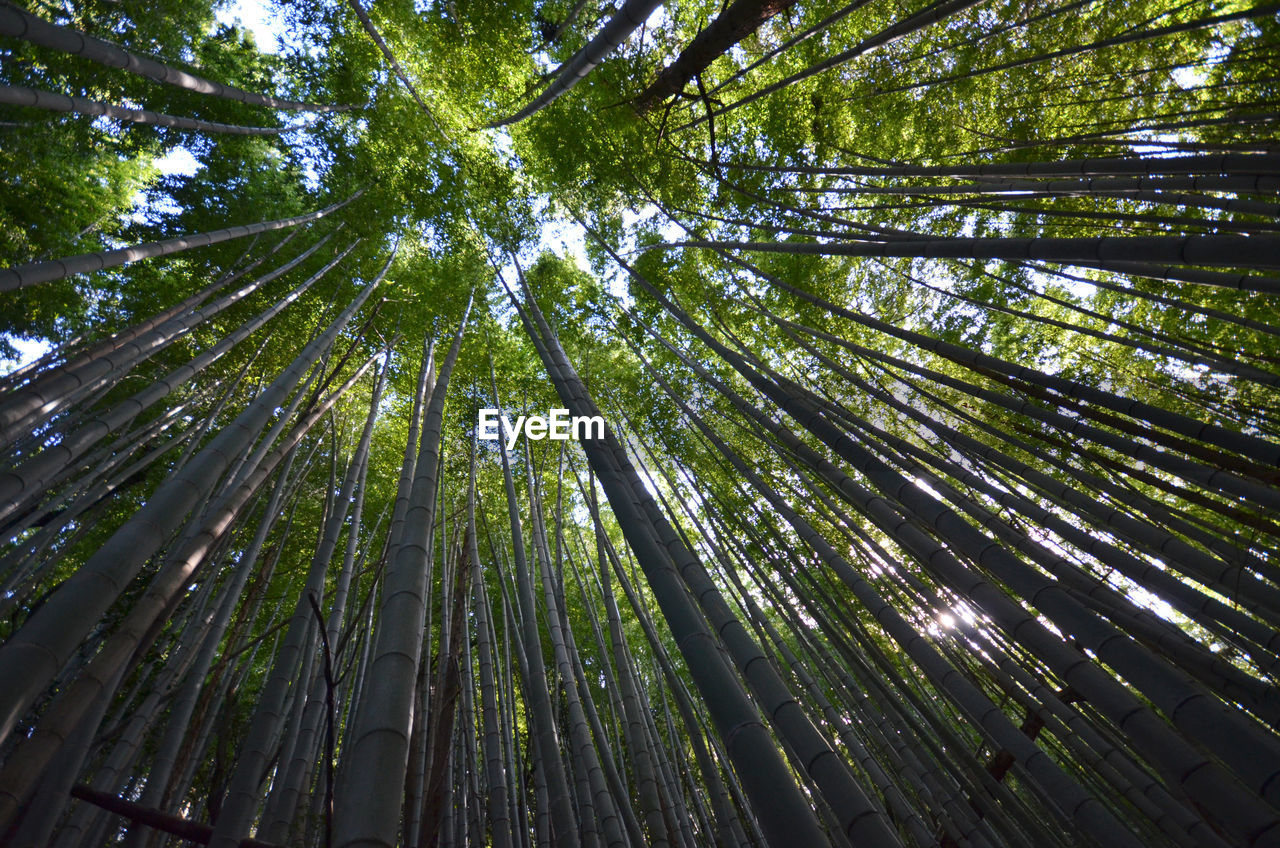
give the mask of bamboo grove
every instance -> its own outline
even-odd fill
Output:
[[[0,2],[0,450],[0,843],[9,846],[599,846],[936,846],[1280,846],[1280,266],[1280,6],[1220,0],[803,0],[281,1],[274,48],[207,2]],[[607,421],[604,438],[482,440],[476,415],[496,407],[514,419],[558,409]]]

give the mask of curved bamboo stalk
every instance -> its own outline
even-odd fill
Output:
[[[1008,61],[954,75],[923,80],[892,89],[884,89],[880,93],[906,91],[968,79],[992,73],[1068,57],[1091,51],[1213,27],[1230,22],[1274,15],[1280,8],[1279,4],[1252,7],[1245,10],[1204,17],[1185,22],[1127,32],[1113,37],[1101,39],[1082,45],[1073,45],[1033,56]]]
[[[184,131],[233,135],[257,136],[276,135],[295,130],[299,127],[263,127],[238,125],[170,115],[139,108],[124,107],[74,95],[65,95],[29,87],[0,85],[0,104],[41,109],[46,111],[94,116]]]
[[[51,24],[5,0],[0,5],[0,35],[22,39],[41,46],[78,56],[108,67],[122,69],[167,84],[214,97],[277,109],[318,112],[346,111],[355,108],[347,105],[333,106],[288,100],[251,92],[202,78],[144,56],[133,53],[113,44],[68,27]]]
[[[645,112],[657,104],[681,92],[691,80],[732,47],[752,34],[774,16],[786,11],[795,4],[795,0],[735,0],[732,4],[722,7],[720,12],[681,52],[670,64],[660,70],[653,81],[633,99],[633,106],[640,112]]]
[[[510,116],[492,122],[486,127],[496,128],[516,123],[536,113],[567,92],[584,78],[635,30],[640,27],[652,12],[662,5],[662,0],[624,0],[622,5],[605,26],[593,39],[558,69],[552,82],[532,101]]]
[[[426,114],[436,129],[444,138],[449,139],[449,135],[439,123],[433,111],[423,99],[417,88],[411,81],[361,4],[359,0],[347,0],[348,6],[353,10],[361,24],[390,65],[397,77],[408,90],[421,110]]]
[[[354,201],[364,193],[363,187],[346,199],[314,212],[289,218],[232,227],[211,232],[177,237],[159,242],[151,242],[113,250],[33,263],[0,269],[0,291],[9,291],[78,274],[89,273],[130,263],[260,233],[293,227],[322,218]]]
[[[862,55],[866,54],[975,5],[978,0],[937,0],[922,10],[901,21],[890,25],[880,32],[863,40],[853,47],[819,62],[803,70],[715,110],[709,110],[707,114],[678,127],[672,132],[677,132],[692,128],[730,112],[793,84],[831,69]]]

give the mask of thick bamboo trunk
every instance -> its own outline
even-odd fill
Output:
[[[356,246],[354,242],[320,270],[261,313],[246,321],[186,364],[164,375],[150,386],[122,401],[64,436],[58,443],[0,477],[0,519],[21,508],[29,497],[44,488],[53,475],[69,465],[107,435],[124,426],[138,415],[178,389],[289,306],[343,259]]]
[[[421,659],[427,590],[425,579],[433,553],[430,541],[436,513],[437,473],[443,413],[448,382],[464,338],[471,305],[469,301],[431,394],[426,413],[402,538],[386,570],[369,674],[370,687],[362,693],[347,735],[335,793],[333,844],[343,847],[358,844],[394,846],[397,838],[404,778],[408,763],[408,748],[414,687]]]
[[[108,699],[123,676],[127,664],[144,641],[154,637],[156,625],[168,609],[181,600],[181,593],[204,562],[209,550],[289,452],[372,363],[371,359],[299,423],[285,443],[255,464],[253,471],[211,506],[206,522],[163,565],[143,595],[132,603],[129,614],[87,666],[58,695],[43,715],[37,732],[22,741],[0,771],[0,827],[8,826],[35,788],[35,779],[62,747],[64,741],[98,699]]]
[[[963,522],[836,429],[796,391],[762,375],[710,335],[637,275],[636,279],[677,318],[756,387],[862,473],[898,508],[893,509],[813,453],[810,463],[830,477],[836,489],[852,497],[860,510],[963,596],[982,607],[1032,651],[1064,672],[1066,680],[1119,722],[1141,723],[1164,740],[1146,751],[1172,775],[1186,774],[1185,767],[1173,765],[1173,759],[1199,758],[1184,738],[1167,732],[1155,716],[1132,702],[1128,708],[1119,704],[1130,697],[1095,666],[1085,666],[1061,640],[1030,622],[1023,610],[974,574],[960,576],[967,570],[960,561],[901,520],[912,515],[987,567],[1021,597],[1034,597],[1042,613],[1098,651],[1110,663],[1126,667],[1126,677],[1158,701],[1191,739],[1221,726],[1234,741],[1222,737],[1218,750],[1250,789],[1220,795],[1220,787],[1234,783],[1234,778],[1222,771],[1214,782],[1182,786],[1189,792],[1214,794],[1215,801],[1203,801],[1210,810],[1228,802],[1242,804],[1230,823],[1242,834],[1261,834],[1272,822],[1252,793],[1265,793],[1274,757],[1266,754],[1260,763],[1244,754],[1272,744],[1233,712],[1221,710],[1204,691],[1197,692],[1168,667],[1150,661],[1134,643],[1114,638],[1114,632],[1088,613],[1051,583],[1033,575],[1025,565]],[[782,428],[752,410],[746,402],[729,393],[735,405],[777,435],[786,436]],[[807,451],[798,440],[788,439],[794,451]],[[1200,759],[1205,770],[1215,768],[1210,762]],[[1179,710],[1195,704],[1194,708],[1179,715]],[[1207,710],[1201,717],[1191,715],[1200,709]]]
[[[707,95],[712,95],[743,78],[752,71],[789,49],[828,30],[850,15],[868,4],[872,0],[853,0],[853,2],[847,3],[811,26],[785,40],[776,46],[769,49],[761,56],[734,73],[707,91]]]
[[[389,367],[387,361],[380,372],[370,397],[369,412],[337,497],[334,511],[327,525],[316,555],[331,559],[336,550],[342,525],[347,524],[348,542],[337,577],[329,613],[324,624],[325,634],[321,642],[322,649],[331,652],[336,648],[353,574],[355,546],[359,534],[363,499],[363,483],[367,474],[370,447],[379,406]],[[296,830],[298,808],[309,787],[317,750],[322,744],[322,725],[327,713],[330,680],[323,674],[317,674],[304,698],[300,690],[296,697],[304,706],[298,720],[299,732],[290,757],[281,756],[278,773],[283,776],[274,783],[259,832],[265,841],[284,844],[291,830]],[[355,499],[348,516],[347,505],[354,495]],[[330,655],[327,661],[333,663],[336,659]],[[320,603],[316,599],[312,612]]]
[[[26,711],[83,639],[150,557],[180,525],[185,516],[201,502],[227,470],[232,458],[249,445],[265,428],[272,414],[338,335],[375,288],[380,277],[362,291],[325,332],[306,347],[286,370],[245,410],[216,436],[182,471],[165,482],[132,517],[50,597],[0,649],[0,676],[23,683],[6,690],[0,698],[0,736],[7,736],[22,713]]]
[[[161,256],[260,233],[293,227],[323,218],[350,203],[363,194],[363,188],[347,199],[314,212],[289,218],[232,227],[211,232],[177,237],[159,242],[146,243],[113,250],[33,263],[0,269],[0,291],[9,291],[84,273],[115,267],[136,261]]]
[[[512,115],[492,122],[486,126],[493,128],[500,127],[519,122],[533,115],[567,92],[585,77],[617,47],[627,40],[631,33],[641,26],[653,11],[663,4],[660,0],[624,0],[621,6],[596,36],[558,69],[551,83],[534,99]]]
[[[735,0],[717,15],[681,52],[675,60],[658,72],[657,76],[632,102],[637,111],[644,112],[670,97],[679,94],[691,80],[732,47],[753,33],[771,18],[786,11],[795,4],[795,0]]]
[[[798,839],[806,844],[820,845],[828,843],[807,802],[803,800],[765,726],[758,720],[756,709],[720,653],[718,645],[691,599],[676,566],[657,534],[654,516],[635,503],[644,487],[616,439],[606,430],[605,445],[596,440],[582,442],[631,546],[640,561],[691,672],[711,710],[727,748],[760,815],[762,828],[772,844],[793,844]],[[526,330],[535,343],[562,400],[575,415],[598,415],[562,355],[555,352],[554,337],[542,337],[549,327],[536,328],[526,317]],[[537,306],[528,300],[531,311]]]
[[[348,106],[329,106],[289,100],[251,92],[202,78],[144,56],[130,52],[116,45],[68,27],[53,25],[11,3],[0,3],[0,35],[22,39],[41,46],[78,56],[111,68],[119,68],[154,80],[209,96],[277,109],[319,112],[341,111],[353,108]]]
[[[290,476],[297,454],[296,448],[285,457],[252,539],[229,581],[199,654],[174,695],[165,729],[147,771],[147,779],[138,803],[145,808],[163,809],[166,790],[172,775],[210,671],[241,595],[254,569],[259,567],[259,557],[269,534],[280,517],[281,506],[288,498],[287,492],[299,480]],[[145,825],[138,823],[131,827],[125,843],[126,848],[142,848],[146,835]]]
[[[468,490],[466,535],[465,541],[472,570],[471,580],[476,624],[480,700],[487,795],[486,801],[489,830],[494,848],[513,848],[512,823],[508,801],[508,785],[506,765],[503,758],[503,740],[499,728],[502,717],[499,711],[496,684],[494,649],[491,632],[490,609],[476,535],[475,446],[473,441],[470,469],[471,480]]]
[[[772,93],[841,65],[859,56],[867,54],[948,17],[957,14],[974,5],[976,0],[938,0],[910,17],[890,25],[878,33],[863,40],[853,47],[829,57],[779,81],[764,87],[727,105],[714,110],[679,127],[675,131],[692,128],[755,101]]]
[[[534,755],[547,803],[538,804],[539,816],[546,815],[550,826],[548,836],[553,835],[558,848],[567,848],[580,844],[577,816],[574,812],[568,775],[561,754],[561,744],[549,689],[552,680],[545,667],[537,621],[536,603],[532,585],[532,568],[528,561],[521,518],[509,461],[504,450],[501,455],[511,537],[512,565],[516,586],[516,605],[519,615],[519,642],[524,660],[521,665],[527,707],[532,714],[533,757]],[[491,382],[496,393],[496,384],[491,372]]]
[[[296,128],[286,126],[274,127],[243,126],[170,115],[139,108],[130,108],[72,95],[66,95],[27,87],[0,85],[0,104],[40,109],[58,113],[69,113],[113,119],[172,129],[203,133],[254,136],[278,135]]]
[[[23,434],[39,427],[42,419],[50,419],[91,391],[113,386],[128,372],[191,332],[195,328],[261,289],[266,284],[294,267],[327,241],[328,236],[295,260],[201,308],[190,310],[186,305],[202,295],[217,290],[212,286],[175,308],[166,320],[157,323],[145,322],[139,327],[150,325],[144,332],[130,331],[115,342],[76,358],[57,368],[51,370],[6,396],[0,406],[0,442],[14,442]]]

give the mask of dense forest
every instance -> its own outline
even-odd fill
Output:
[[[1280,5],[1214,0],[279,0],[231,10],[215,0],[0,0],[0,844],[13,847],[304,846],[1064,848],[1280,846]],[[556,411],[605,421],[603,438],[484,437],[482,410],[526,420]]]

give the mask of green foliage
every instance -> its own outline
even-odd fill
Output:
[[[1027,553],[1032,541],[1098,584],[1099,615],[1162,657],[1182,657],[1138,627],[1172,622],[1185,651],[1220,654],[1193,669],[1203,680],[1225,667],[1264,687],[1269,669],[1231,628],[1121,576],[1094,551],[1108,545],[1219,602],[1227,579],[1253,573],[1274,589],[1275,512],[1213,483],[1218,469],[1273,490],[1276,471],[1155,418],[1152,409],[1275,443],[1279,309],[1274,295],[1158,278],[1157,269],[1093,263],[934,258],[921,240],[1081,239],[1247,233],[1274,239],[1273,192],[1108,188],[1106,177],[1055,175],[1046,190],[1006,190],[978,166],[1116,157],[1159,165],[1170,153],[1258,147],[1278,89],[1275,15],[1132,40],[1131,35],[1247,9],[1244,3],[983,2],[755,99],[839,51],[870,42],[926,4],[870,3],[748,71],[747,67],[843,4],[800,2],[715,60],[681,96],[639,115],[631,100],[723,7],[713,0],[670,5],[563,98],[511,128],[483,128],[530,100],[612,12],[592,3],[554,45],[546,42],[573,2],[364,2],[364,7],[413,89],[399,78],[347,3],[282,3],[288,43],[276,56],[242,30],[214,23],[215,4],[117,2],[40,6],[43,15],[236,87],[354,108],[308,116],[209,98],[11,40],[1,44],[0,81],[240,125],[295,128],[269,136],[207,136],[9,107],[0,116],[0,265],[15,265],[297,215],[360,195],[262,261],[252,280],[330,235],[330,242],[296,269],[144,357],[122,380],[87,387],[72,409],[55,411],[15,448],[15,465],[200,355],[358,241],[346,259],[262,329],[124,427],[49,489],[54,497],[100,464],[166,443],[164,454],[61,527],[58,508],[11,533],[14,584],[0,632],[5,640],[155,492],[182,456],[231,421],[396,253],[381,288],[315,370],[302,413],[361,364],[390,352],[365,485],[360,557],[344,634],[362,652],[372,630],[424,347],[433,346],[433,379],[469,302],[475,301],[445,404],[427,644],[440,638],[461,554],[472,452],[476,453],[480,553],[499,642],[520,638],[512,623],[510,536],[498,443],[472,443],[478,409],[500,405],[513,417],[564,406],[510,298],[537,305],[646,484],[762,643],[767,622],[801,655],[829,648],[859,682],[883,682],[922,727],[961,726],[930,755],[996,750],[893,638],[883,615],[862,605],[723,454],[740,457],[1015,722],[1026,684],[1006,684],[991,668],[995,645],[1053,691],[1072,683],[977,611],[900,532],[913,483],[987,538],[1000,520],[1029,538],[1012,556],[1039,580],[1046,560]],[[12,356],[10,337],[40,338],[71,353],[145,319],[282,244],[279,231],[4,294],[0,305],[0,356]],[[545,440],[511,453],[526,541],[538,512],[548,526],[561,602],[595,699],[609,702],[608,677],[624,672],[594,641],[606,613],[581,451]],[[311,553],[372,401],[372,369],[302,442],[287,517],[266,536],[273,568],[254,577],[226,645],[264,644],[305,583]],[[612,589],[647,698],[669,696],[641,622],[662,615],[613,513],[602,510],[602,529],[640,593],[637,614],[615,578]],[[875,461],[859,465],[774,402],[646,288],[643,279],[714,340],[816,407]],[[229,692],[209,720],[220,735],[243,735],[269,670],[266,650],[224,656],[209,677]],[[1132,521],[1149,521],[1229,575],[1215,581],[1062,497],[1067,488]],[[1039,601],[921,518],[910,525],[1040,622]],[[261,497],[247,506],[190,589],[222,585],[263,516]],[[191,793],[217,809],[235,756],[219,736],[195,774]],[[855,257],[784,251],[863,242],[918,245],[912,256]],[[158,556],[122,592],[100,631],[115,629],[163,564]],[[1087,547],[1028,519],[1029,504],[1100,541]],[[527,682],[509,681],[510,729],[528,735]],[[858,511],[857,486],[901,513],[892,529]],[[1020,773],[1007,784],[1032,817],[1049,808]],[[181,149],[195,157],[195,173],[160,175],[156,160]],[[1114,588],[1155,614],[1134,625],[1101,589]],[[780,252],[672,245],[683,240],[775,243]],[[547,248],[554,232],[581,237],[586,260]],[[1057,735],[1046,750],[1075,774],[1086,765]],[[27,546],[46,541],[52,567],[24,572]],[[1091,399],[1106,392],[1147,406],[1124,415]],[[677,410],[682,402],[706,422],[726,452]],[[836,700],[855,690],[833,676],[816,684]],[[1270,602],[1231,608],[1269,622]],[[679,658],[669,631],[659,626],[660,648]],[[909,483],[886,493],[884,468]],[[1086,400],[1047,385],[1067,378]],[[807,455],[769,428],[787,426]],[[554,665],[545,620],[538,647]],[[1147,705],[1143,682],[1123,690]],[[1004,466],[972,446],[999,449]]]

